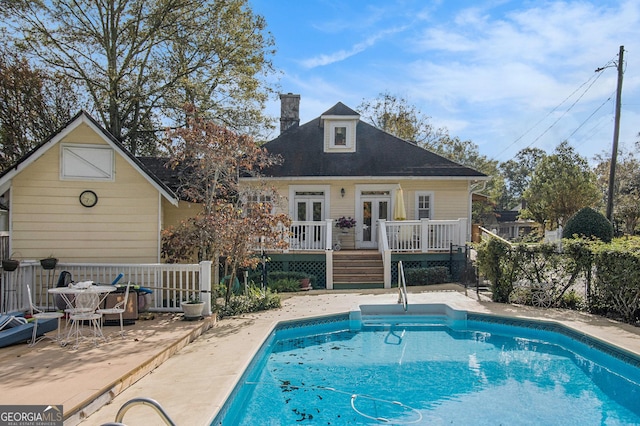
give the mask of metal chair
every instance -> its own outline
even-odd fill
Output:
[[[126,286],[125,294],[123,300],[117,303],[111,308],[102,308],[97,310],[96,312],[103,315],[119,315],[120,327],[120,334],[123,339],[125,333],[123,327],[123,313],[126,312],[129,295],[131,283],[129,281]]]
[[[51,340],[61,343],[60,335],[61,319],[64,315],[62,312],[47,312],[40,309],[33,302],[30,286],[27,283],[26,287],[29,300],[30,312],[31,317],[34,318],[34,324],[32,336],[29,346],[33,346],[46,337],[48,337],[43,334],[39,339],[37,333],[38,325],[39,321],[54,319],[58,320],[57,333],[56,338]]]
[[[85,323],[87,323],[96,346],[98,339],[106,341],[102,332],[101,322],[102,318],[102,314],[96,312],[99,302],[99,294],[90,292],[78,294],[75,299],[76,312],[70,314],[69,319],[71,323],[67,341],[69,341],[71,337],[75,335],[75,342],[74,349],[78,348],[80,339],[83,335],[82,331]]]
[[[56,287],[66,287],[73,282],[72,276],[70,272],[66,271],[62,271],[59,276],[59,278]],[[58,310],[64,310],[68,308],[67,303],[61,295],[55,295],[55,303]]]

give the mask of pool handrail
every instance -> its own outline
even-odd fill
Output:
[[[100,426],[127,426],[122,423],[125,413],[131,408],[136,405],[142,405],[149,406],[154,409],[167,426],[176,426],[175,422],[170,417],[159,403],[153,399],[144,397],[138,397],[130,400],[123,404],[116,414],[115,422],[111,423],[106,423]]]
[[[408,307],[408,302],[406,284],[403,267],[402,261],[398,261],[398,290],[399,292],[398,303],[402,303],[404,311],[407,311]]]

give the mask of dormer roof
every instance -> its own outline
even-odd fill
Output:
[[[341,102],[337,102],[333,107],[323,113],[321,117],[330,116],[340,116],[351,117],[355,117],[359,118],[360,117],[359,113],[350,108]]]

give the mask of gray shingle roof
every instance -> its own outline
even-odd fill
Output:
[[[323,113],[322,116],[333,115],[338,116],[342,115],[343,116],[359,116],[359,113],[350,108],[341,102],[339,102],[328,110]]]
[[[322,121],[319,117],[298,127],[291,128],[263,146],[271,153],[280,155],[284,160],[282,164],[263,171],[264,175],[272,177],[318,177],[341,176],[347,177],[372,176],[463,177],[486,177],[486,175],[466,166],[461,165],[420,147],[413,143],[398,138],[362,121],[358,121],[356,129],[356,153],[324,153],[324,129],[321,125]],[[339,102],[322,115],[357,115],[359,114]]]

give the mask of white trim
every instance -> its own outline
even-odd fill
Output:
[[[434,215],[435,195],[435,191],[415,191],[414,207],[415,205],[414,217],[416,220],[420,220],[419,215],[419,196],[429,196],[430,200],[429,213],[429,217],[424,219],[428,219],[432,220]]]
[[[0,178],[0,188],[6,188],[11,186],[11,180],[17,175],[36,161],[50,149],[66,137],[82,124],[85,124],[98,135],[108,145],[117,152],[157,190],[170,202],[176,207],[178,204],[178,198],[168,192],[153,179],[142,169],[117,145],[109,138],[105,136],[104,131],[91,120],[85,113],[81,113],[75,120],[70,123],[61,131],[55,135],[48,141],[42,145],[34,152]]]
[[[60,143],[60,159],[59,176],[60,180],[77,181],[104,181],[111,182],[115,181],[115,156],[114,149],[109,146],[90,144]],[[92,158],[87,158],[86,154],[94,154],[87,156]],[[75,157],[78,161],[71,161]],[[78,167],[72,167],[74,163]]]
[[[331,207],[330,206],[330,185],[289,185],[288,190],[288,203],[289,217],[294,219],[295,215],[295,196],[296,192],[324,192],[324,208],[322,221],[328,218]]]
[[[356,248],[363,248],[363,243],[362,239],[363,235],[362,224],[363,220],[362,197],[362,192],[369,191],[387,191],[389,200],[389,214],[393,213],[392,205],[396,190],[398,189],[398,183],[397,182],[386,184],[361,184],[355,185],[355,190],[356,194],[355,199],[355,210],[354,212],[356,220],[355,239]],[[375,239],[372,246],[367,245],[366,248],[377,247],[377,239]],[[378,197],[388,197],[385,195],[381,195]],[[369,197],[374,197],[373,195]]]
[[[161,264],[162,258],[162,252],[161,254],[162,246],[162,233],[163,227],[162,220],[163,214],[162,216],[163,211],[162,206],[162,196],[159,192],[158,195],[157,221],[158,230],[157,231],[157,262]]]
[[[239,179],[242,181],[293,181],[297,182],[302,181],[317,181],[321,180],[334,181],[369,181],[391,180],[396,185],[399,180],[404,181],[468,181],[472,182],[480,179],[485,180],[489,180],[489,177],[484,178],[460,176],[350,176],[302,176],[280,177],[271,177],[263,176],[261,177],[244,177]]]
[[[355,120],[355,121],[359,120],[360,116],[361,115],[357,114],[355,115],[322,115],[321,118],[323,120]]]
[[[325,152],[342,153],[351,153],[356,152],[356,120],[346,120],[342,119],[340,120],[325,120],[324,131],[324,148]],[[345,127],[346,131],[346,136],[345,145],[335,145],[335,128]]]

